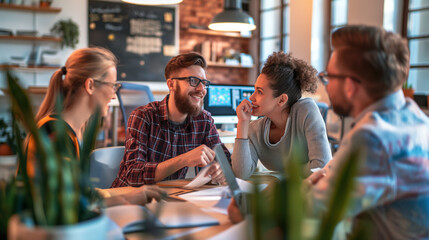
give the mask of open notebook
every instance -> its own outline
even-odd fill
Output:
[[[188,202],[169,202],[161,201],[161,203],[155,202],[148,204],[144,207],[139,205],[125,205],[110,207],[106,209],[107,215],[121,228],[124,233],[139,231],[144,231],[147,226],[148,221],[152,221],[156,227],[163,228],[175,228],[194,227],[215,225],[219,224],[218,220],[212,217],[193,204]]]

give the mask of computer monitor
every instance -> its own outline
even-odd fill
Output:
[[[211,84],[207,90],[207,94],[204,100],[204,109],[211,113],[214,120],[215,124],[233,124],[238,122],[238,119],[236,115],[236,109],[239,104],[245,99],[249,99],[254,91],[254,86],[248,85],[231,85],[215,84]]]

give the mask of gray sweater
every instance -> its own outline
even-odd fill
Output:
[[[312,98],[304,98],[296,102],[292,107],[288,117],[284,134],[279,142],[273,144],[269,142],[269,133],[271,121],[269,118],[265,117],[252,121],[249,127],[249,139],[236,139],[232,156],[232,164],[233,170],[236,176],[243,179],[249,178],[253,173],[257,165],[258,158],[267,169],[275,171],[283,171],[284,161],[289,161],[293,150],[298,144],[302,146],[303,150],[301,162],[303,170],[303,177],[311,175],[310,169],[319,167],[322,168],[332,157],[329,143],[327,137],[325,123],[316,104]]]

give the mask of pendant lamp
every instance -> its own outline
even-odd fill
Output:
[[[212,20],[208,27],[212,30],[219,31],[251,31],[256,29],[256,26],[252,17],[242,10],[241,5],[242,4],[241,0],[224,0],[224,11],[216,15]]]
[[[184,0],[121,0],[124,2],[133,4],[144,5],[166,5],[177,4],[183,1]]]

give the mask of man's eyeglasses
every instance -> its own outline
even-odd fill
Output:
[[[121,86],[121,84],[119,83],[108,82],[99,80],[95,80],[94,78],[94,82],[99,82],[97,83],[103,84],[110,85],[113,89],[115,93],[118,91]]]
[[[187,80],[192,87],[197,87],[201,82],[205,90],[206,89],[209,87],[210,83],[210,81],[205,79],[201,79],[197,77],[191,76],[187,77],[172,78],[170,79],[181,80]]]
[[[327,86],[329,82],[329,78],[334,78],[343,79],[348,78],[348,77],[357,82],[360,83],[360,80],[354,77],[350,76],[342,75],[330,74],[329,75],[327,71],[322,71],[324,72],[320,72],[318,75],[319,80],[321,81],[323,85]]]

